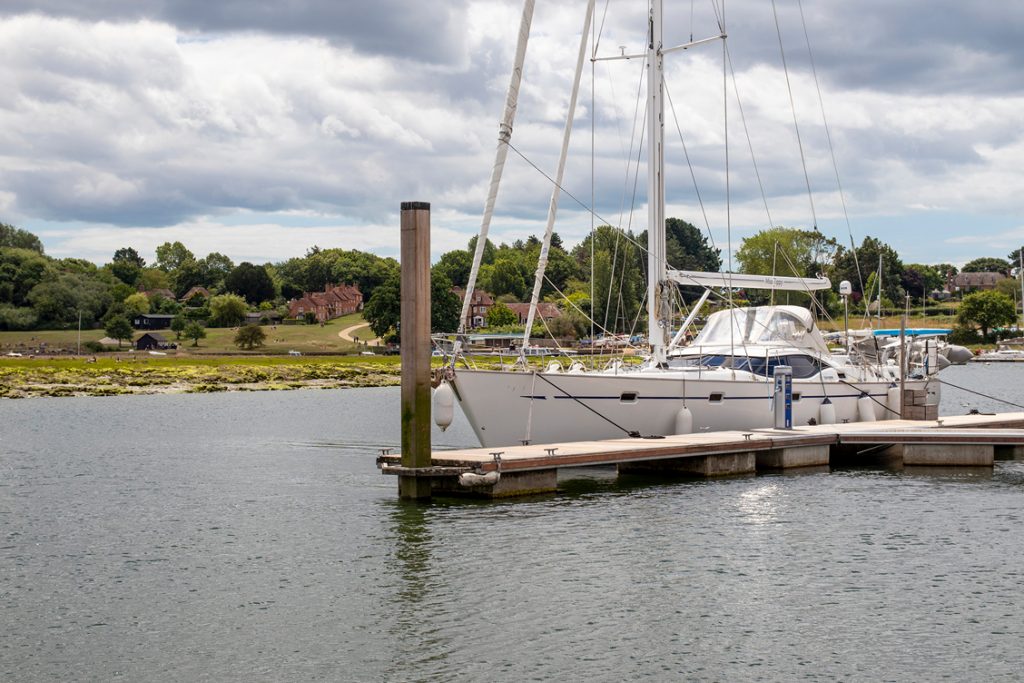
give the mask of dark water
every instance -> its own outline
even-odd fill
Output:
[[[614,478],[609,470],[578,472],[563,481],[561,494],[518,502],[402,504],[396,500],[394,479],[378,474],[373,462],[378,446],[397,446],[397,389],[3,401],[0,413],[0,681],[250,681],[796,680],[1019,680],[1024,673],[1024,462],[1006,461],[989,470],[903,472],[865,469],[677,483]],[[1024,366],[956,367],[943,376],[952,382],[1024,403]],[[947,390],[945,413],[1007,408]],[[439,440],[452,445],[473,443],[465,424],[458,423]]]

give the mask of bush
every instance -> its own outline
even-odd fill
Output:
[[[240,348],[248,350],[262,346],[266,337],[264,330],[258,325],[252,324],[240,327],[232,342]]]
[[[7,304],[0,304],[0,329],[11,330],[28,330],[33,328],[37,323],[38,319],[36,314],[31,307],[17,307]]]
[[[974,328],[957,325],[953,328],[947,338],[950,343],[962,345],[980,344],[984,341],[978,331]]]
[[[107,347],[98,341],[94,340],[90,340],[83,343],[83,347],[88,351],[95,353],[106,351]]]

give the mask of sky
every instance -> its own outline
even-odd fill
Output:
[[[414,200],[432,203],[432,256],[463,246],[479,229],[522,7],[520,0],[374,0],[5,0],[0,6],[0,220],[37,233],[50,255],[108,262],[116,249],[131,246],[152,262],[157,244],[178,239],[200,257],[216,250],[238,261],[279,262],[319,245],[398,255],[400,202]],[[728,0],[725,21],[732,75],[724,80],[721,42],[666,56],[666,82],[672,105],[666,113],[667,215],[691,221],[723,249],[768,226],[816,227],[845,244],[874,235],[895,247],[905,262],[961,264],[978,256],[1007,256],[1024,238],[1024,3],[967,3],[942,0],[776,0],[778,24],[766,0]],[[637,168],[642,60],[588,62],[584,70],[556,230],[569,245],[584,238],[593,221],[646,230],[645,167]],[[491,229],[492,240],[508,242],[543,232],[565,117],[586,2],[538,0],[509,158]],[[646,3],[597,0],[598,56],[643,51]],[[718,34],[713,2],[666,2],[666,46]]]

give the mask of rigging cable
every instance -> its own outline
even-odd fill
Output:
[[[1010,406],[1024,409],[1024,405],[1015,403],[976,391],[945,381],[935,376],[933,379],[945,385],[992,400],[1003,403]]]
[[[729,63],[729,68],[733,83],[734,94],[736,99],[741,120],[751,157],[752,164],[764,205],[768,222],[768,228],[774,227],[769,208],[767,198],[754,151],[751,138],[747,124],[741,98],[739,93],[738,84],[731,58],[731,53],[727,50],[727,55]]]
[[[661,436],[642,436],[638,430],[628,430],[593,408],[584,403],[578,398],[574,396],[552,382],[541,374],[534,372],[535,376],[547,383],[560,392],[610,424],[633,438],[646,438],[650,439],[657,438],[665,438]]]
[[[688,148],[685,141],[667,82],[665,84],[665,91],[681,143],[691,176],[695,192],[705,224],[707,233],[713,249],[717,248],[715,244],[708,216],[696,178],[694,168],[688,152]]]
[[[781,32],[775,0],[771,0],[774,19],[778,37],[781,57],[793,116],[794,127],[796,134],[808,195],[814,229],[817,229],[817,221],[812,192],[809,180],[805,156],[800,133],[790,79],[786,61]]]
[[[802,0],[797,1],[809,57],[810,64],[817,92],[824,128],[834,170],[838,189],[850,241],[860,287],[863,293],[864,284],[857,253],[854,243],[853,234],[839,172],[838,165],[823,102],[820,86],[816,71],[816,67],[812,52],[806,23],[802,6]]]

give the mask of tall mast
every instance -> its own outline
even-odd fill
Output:
[[[878,306],[877,317],[879,326],[881,326],[882,316],[882,300],[883,284],[882,280],[883,274],[883,257],[880,250],[879,256],[878,277],[879,292],[878,290]]]
[[[520,353],[524,355],[529,344],[532,327],[536,314],[549,254],[568,152],[583,65],[586,55],[586,47],[596,0],[589,0],[583,26],[574,76],[573,87],[568,106],[561,149],[550,201],[547,221],[535,274],[535,279]]]
[[[648,149],[649,155],[648,182],[648,334],[653,363],[665,363],[669,331],[664,309],[664,290],[666,279],[665,227],[664,205],[665,197],[663,132],[664,134],[663,61],[662,0],[651,0],[649,14],[649,42],[647,52],[647,73]]]
[[[458,328],[459,333],[464,332],[471,307],[471,302],[488,234],[491,219],[511,137],[524,61],[532,22],[535,0],[525,0],[519,30],[517,46],[503,116],[500,123],[498,141],[489,189],[470,273],[467,283]]]

